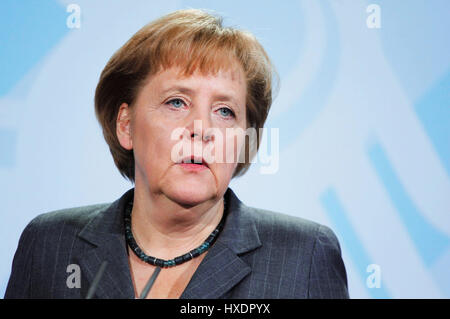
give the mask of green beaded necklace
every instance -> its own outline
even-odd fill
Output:
[[[133,205],[133,201],[130,201],[127,206],[125,212],[125,231],[126,241],[128,245],[138,258],[143,261],[147,263],[158,267],[165,268],[176,266],[188,261],[199,256],[203,253],[207,251],[214,243],[223,227],[225,221],[225,217],[227,210],[226,202],[224,199],[224,212],[221,220],[216,228],[200,246],[183,255],[174,258],[169,260],[165,260],[161,259],[145,254],[143,250],[139,247],[132,233],[131,226],[131,214]]]

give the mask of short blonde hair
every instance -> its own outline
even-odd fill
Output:
[[[116,133],[116,122],[120,105],[125,102],[132,107],[140,89],[148,78],[161,70],[175,66],[181,67],[187,76],[198,70],[204,73],[216,72],[220,69],[228,69],[236,60],[240,63],[246,76],[247,88],[246,108],[247,126],[255,128],[257,133],[257,150],[260,143],[259,129],[264,126],[272,101],[272,78],[275,73],[267,54],[261,45],[250,32],[222,26],[222,18],[198,9],[177,10],[146,25],[130,38],[109,60],[102,72],[95,93],[95,108],[96,116],[102,128],[104,137],[111,151],[114,161],[122,176],[134,183],[135,166],[133,150],[126,150],[120,145]],[[237,165],[233,177],[243,175],[248,169],[253,155],[246,154],[245,162]]]

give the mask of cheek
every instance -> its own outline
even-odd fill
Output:
[[[147,120],[140,120],[136,121],[135,130],[136,133],[133,139],[133,145],[135,156],[135,160],[137,165],[144,167],[147,172],[151,171],[157,175],[157,172],[164,169],[168,165],[173,141],[171,141],[171,136],[172,128],[157,119]]]

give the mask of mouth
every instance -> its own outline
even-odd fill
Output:
[[[185,168],[197,170],[200,170],[204,169],[209,168],[209,166],[207,162],[201,157],[190,156],[186,156],[181,160],[176,164],[178,164]]]

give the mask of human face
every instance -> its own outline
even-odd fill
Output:
[[[184,76],[181,69],[175,67],[163,70],[150,78],[140,90],[135,103],[129,112],[129,105],[123,104],[120,109],[118,119],[125,119],[131,112],[131,117],[129,134],[118,133],[122,146],[128,149],[133,149],[135,161],[135,179],[136,187],[147,187],[152,194],[162,194],[171,200],[184,205],[196,205],[206,201],[220,199],[226,190],[237,165],[237,160],[243,144],[242,135],[237,134],[237,139],[227,133],[227,129],[246,129],[246,83],[243,69],[236,65],[232,70],[220,70],[215,74],[203,74],[198,71],[189,76]],[[233,153],[234,162],[214,160],[203,156],[203,161],[208,165],[187,165],[178,163],[187,156],[193,155],[202,157],[207,149],[213,156],[221,148],[221,154]],[[181,145],[192,153],[177,152]],[[208,135],[211,139],[204,139]]]

